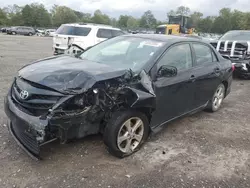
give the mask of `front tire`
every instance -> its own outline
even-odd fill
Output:
[[[225,86],[222,82],[217,88],[212,98],[209,102],[208,107],[207,105],[207,110],[211,112],[215,112],[219,110],[223,101],[225,97],[225,93],[226,91]]]
[[[130,155],[139,150],[142,145],[146,140],[148,138],[149,132],[149,125],[148,118],[142,113],[138,111],[121,111],[119,112],[115,112],[112,116],[105,128],[104,133],[104,142],[107,147],[109,152],[113,155],[117,157],[122,158]]]
[[[16,35],[16,32],[12,32],[12,35]]]
[[[28,33],[29,37],[30,36],[34,35],[32,33]]]

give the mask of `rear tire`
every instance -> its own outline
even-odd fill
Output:
[[[105,128],[103,137],[105,145],[107,146],[109,152],[113,155],[119,158],[127,157],[128,156],[134,153],[139,150],[143,143],[147,140],[149,133],[149,125],[148,118],[142,113],[138,111],[121,111],[119,112],[115,112],[112,116]]]
[[[34,35],[32,33],[28,33],[29,37],[30,36]]]
[[[206,110],[210,112],[215,112],[219,110],[223,101],[225,97],[225,93],[226,91],[225,86],[222,82],[217,88],[212,98],[209,102],[207,107]]]
[[[16,35],[16,32],[12,32],[11,34],[14,35]]]

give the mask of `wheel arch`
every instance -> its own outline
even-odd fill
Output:
[[[148,119],[149,125],[150,123],[152,118],[152,114],[154,110],[154,108],[150,107],[136,107],[138,108],[133,108],[133,109],[142,113],[145,114]]]
[[[225,87],[225,93],[227,93],[228,85],[228,81],[224,80],[223,82],[222,80],[222,83]]]

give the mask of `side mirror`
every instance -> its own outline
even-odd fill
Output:
[[[157,76],[158,78],[161,77],[173,77],[177,75],[177,68],[173,66],[170,66],[164,65],[162,66],[161,66],[157,72]]]

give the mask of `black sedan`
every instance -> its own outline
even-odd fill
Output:
[[[196,39],[184,37],[144,34],[146,35],[134,35],[120,36],[103,42],[74,57],[64,55],[51,57],[37,61],[20,69],[5,99],[5,111],[10,119],[9,130],[19,145],[32,156],[39,159],[41,146],[57,139],[63,144],[72,139],[81,138],[93,134],[101,133],[110,153],[118,157],[125,157],[137,151],[146,140],[150,132],[154,132],[172,120],[205,109],[212,112],[218,111],[221,106],[223,99],[230,93],[231,87],[233,67],[230,61],[223,58],[211,45]]]

